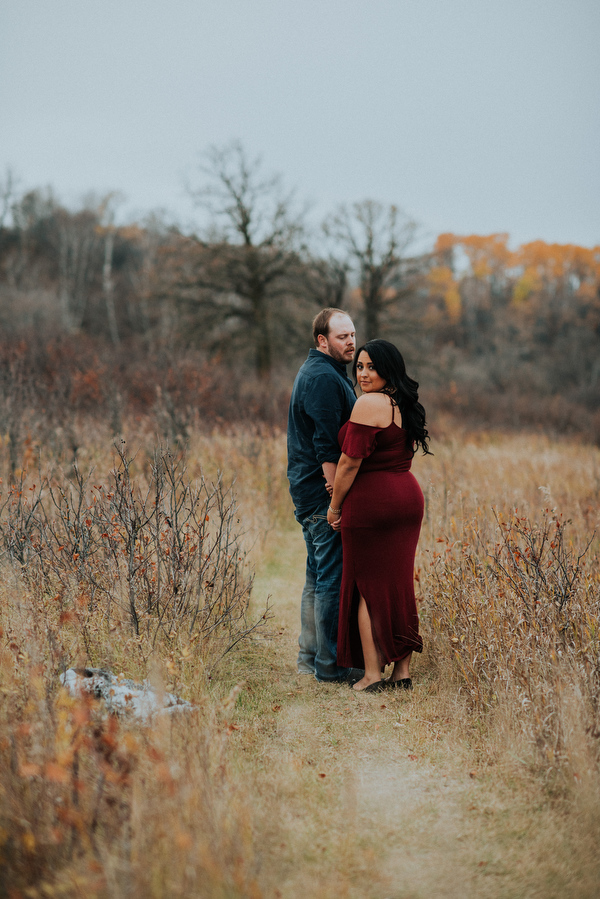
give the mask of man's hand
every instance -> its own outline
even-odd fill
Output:
[[[323,476],[325,479],[325,487],[330,497],[332,495],[336,472],[337,467],[337,463],[329,462],[324,462],[322,465]]]

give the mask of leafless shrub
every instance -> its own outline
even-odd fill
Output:
[[[51,895],[146,896],[160,883],[168,883],[168,895],[187,896],[201,883],[207,895],[256,895],[256,870],[246,787],[229,776],[228,758],[231,715],[239,686],[223,704],[205,692],[206,677],[226,654],[265,619],[250,620],[249,605],[252,582],[236,498],[222,476],[189,478],[184,457],[159,449],[132,457],[120,442],[110,476],[84,475],[78,466],[31,477],[24,471],[13,484],[0,490],[0,895]],[[67,665],[84,660],[121,666],[136,677],[149,676],[158,689],[186,690],[198,708],[181,721],[155,721],[150,729],[103,714],[90,697],[72,698],[59,686],[57,674]],[[240,458],[254,458],[243,446]]]
[[[6,556],[19,568],[36,595],[56,595],[64,612],[75,607],[85,634],[91,621],[105,633],[126,620],[136,638],[143,637],[150,653],[160,642],[180,641],[189,657],[200,652],[210,668],[263,621],[267,613],[250,622],[248,614],[253,578],[247,564],[236,498],[220,476],[211,484],[202,477],[195,482],[188,479],[184,459],[158,449],[150,463],[147,479],[135,470],[137,464],[122,442],[116,446],[117,462],[107,485],[95,484],[74,465],[71,478],[54,475],[28,487],[24,474],[17,485],[10,488],[0,507],[0,535]]]
[[[497,539],[492,546],[480,537],[475,521],[459,541],[448,542],[444,553],[438,553],[430,572],[431,586],[430,610],[436,646],[442,656],[451,659],[456,678],[468,696],[473,710],[479,715],[492,716],[500,706],[509,706],[520,727],[526,729],[549,767],[558,769],[567,757],[564,710],[574,691],[579,695],[588,735],[600,733],[600,636],[597,625],[600,608],[600,572],[596,558],[586,559],[591,540],[579,551],[568,543],[564,518],[547,510],[538,525],[515,513],[505,519],[497,513]]]

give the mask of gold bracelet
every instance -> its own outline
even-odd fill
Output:
[[[330,504],[329,509],[329,511],[336,515],[341,515],[342,511],[342,509],[334,509]]]

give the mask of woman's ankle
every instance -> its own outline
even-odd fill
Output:
[[[396,668],[395,666],[390,679],[394,681],[409,679],[410,677],[410,671],[408,666],[404,666]]]

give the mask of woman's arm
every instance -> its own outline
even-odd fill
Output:
[[[340,511],[343,502],[354,481],[362,462],[362,458],[352,458],[342,452],[337,468],[328,514],[328,521],[335,529],[339,528],[341,512],[332,512],[331,509]],[[350,421],[359,424],[363,424],[372,427],[386,427],[390,424],[392,419],[390,397],[380,393],[365,394],[358,399],[353,408]]]
[[[337,466],[333,492],[330,505],[327,516],[328,522],[334,527],[338,524],[341,516],[341,511],[342,504],[348,492],[354,481],[362,462],[362,458],[352,458],[342,453]]]

